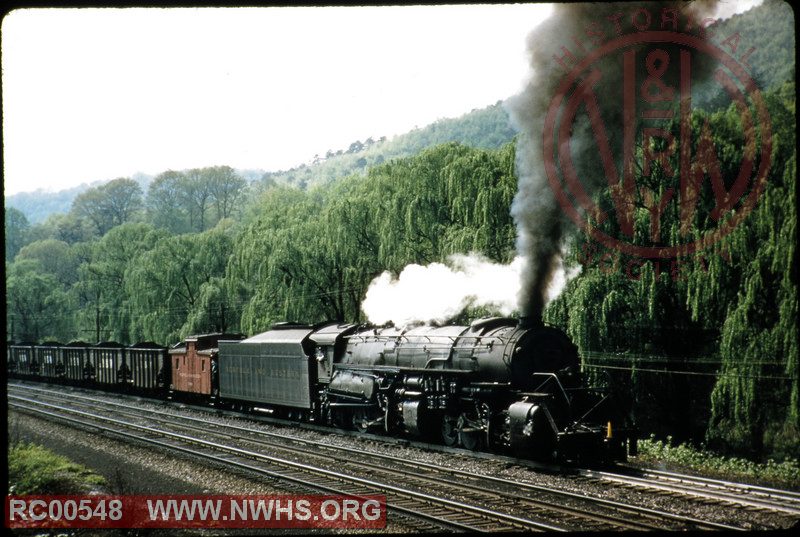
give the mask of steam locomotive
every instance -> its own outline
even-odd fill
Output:
[[[190,337],[169,349],[146,343],[125,347],[109,344],[92,346],[81,344],[9,345],[9,375],[109,389],[144,391],[171,399],[199,397],[213,406],[243,409],[264,409],[282,417],[357,430],[420,438],[473,450],[486,450],[539,460],[558,461],[624,460],[628,452],[635,453],[635,429],[628,424],[612,390],[586,387],[575,345],[560,330],[524,319],[486,318],[465,326],[439,326],[421,325],[410,328],[331,323],[316,324],[278,323],[266,332],[245,339],[241,335],[209,334]]]

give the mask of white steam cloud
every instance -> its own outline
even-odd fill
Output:
[[[414,264],[406,266],[396,280],[388,270],[373,280],[369,287],[361,307],[370,322],[379,325],[392,321],[396,326],[404,326],[416,322],[445,323],[468,307],[489,307],[502,315],[510,315],[517,310],[520,287],[520,275],[524,265],[522,258],[517,257],[508,266],[494,263],[477,254],[464,255],[460,254],[449,257],[447,264],[433,263],[425,267]],[[566,282],[574,273],[567,276],[559,269],[548,290],[548,300],[557,297]]]

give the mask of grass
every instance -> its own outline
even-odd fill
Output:
[[[106,484],[104,478],[77,464],[42,447],[29,443],[17,442],[8,446],[8,493],[17,495],[34,494],[76,494],[85,493],[87,487],[94,487]]]
[[[764,464],[740,458],[719,456],[704,449],[699,450],[686,444],[674,445],[670,436],[666,441],[657,440],[653,434],[650,439],[639,440],[638,445],[639,454],[636,461],[650,465],[663,464],[677,466],[686,469],[727,478],[747,479],[765,481],[776,487],[796,490],[800,490],[800,465],[796,459],[779,462],[770,459]]]

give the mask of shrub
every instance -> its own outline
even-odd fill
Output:
[[[785,460],[781,463],[769,458],[764,464],[741,458],[726,458],[709,451],[703,446],[698,449],[686,444],[674,445],[670,436],[666,437],[666,442],[656,439],[655,435],[651,435],[650,439],[638,441],[639,457],[643,462],[650,462],[656,461],[683,466],[696,471],[715,474],[733,475],[778,482],[789,488],[796,488],[800,486],[800,466],[797,459]]]

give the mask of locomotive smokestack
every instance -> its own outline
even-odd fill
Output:
[[[543,325],[543,322],[541,316],[520,316],[518,327],[522,329],[529,329],[538,327]]]

